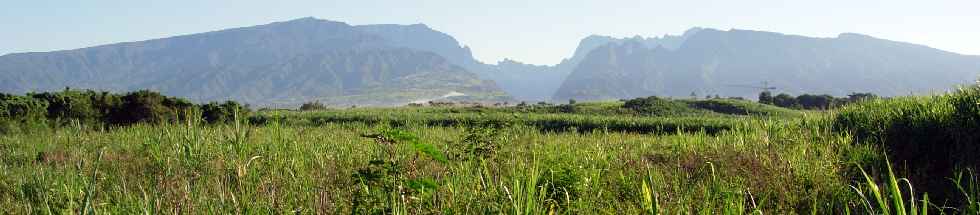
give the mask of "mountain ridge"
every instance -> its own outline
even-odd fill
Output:
[[[882,77],[935,70],[957,70],[952,73],[937,72],[919,79],[947,84],[955,77],[966,76],[962,70],[974,67],[968,60],[979,56],[960,54],[913,43],[887,40],[857,33],[841,33],[834,37],[812,37],[774,32],[737,29],[722,30],[697,27],[691,28],[678,35],[616,37],[593,34],[580,40],[574,52],[557,64],[536,65],[505,58],[494,63],[486,63],[474,58],[472,49],[450,35],[423,24],[383,24],[353,25],[343,22],[307,17],[258,25],[128,42],[114,43],[83,48],[40,52],[9,53],[0,56],[0,91],[48,90],[62,88],[67,82],[82,88],[132,90],[139,86],[173,90],[203,101],[235,97],[186,92],[162,84],[193,83],[207,85],[202,91],[217,92],[236,87],[229,77],[253,72],[263,67],[271,72],[297,68],[293,66],[274,67],[296,61],[314,61],[306,58],[312,55],[329,56],[335,52],[374,60],[354,65],[352,59],[330,58],[341,62],[319,62],[335,66],[307,67],[308,71],[361,76],[366,80],[373,80],[388,68],[411,65],[398,59],[429,59],[421,56],[431,53],[447,62],[428,61],[425,70],[409,69],[420,74],[441,74],[459,77],[447,79],[446,87],[461,82],[471,83],[470,89],[482,89],[486,92],[463,92],[469,95],[508,95],[516,100],[533,101],[563,101],[570,98],[595,99],[570,96],[595,86],[596,98],[610,99],[648,95],[686,96],[690,93],[752,97],[753,90],[725,88],[723,82],[756,83],[770,80],[790,93],[843,93],[827,89],[844,87],[851,91],[874,91],[886,95],[896,95],[900,91],[921,91],[926,88],[943,89],[937,85],[923,85],[911,80]],[[840,76],[849,75],[854,79],[821,82],[824,72]],[[322,96],[304,94],[299,99],[331,100]],[[261,103],[262,98],[251,95],[241,99]],[[443,95],[447,92],[432,92],[419,97]],[[429,87],[436,87],[433,82],[414,80]],[[63,70],[62,76],[44,73]],[[214,80],[195,82],[196,78],[209,78]],[[343,94],[328,94],[333,97],[350,96]],[[443,62],[460,68],[444,67]],[[849,60],[835,55],[852,56]],[[346,52],[342,50],[359,50],[363,52]],[[739,76],[735,69],[745,70]],[[612,95],[601,95],[607,90]],[[161,73],[182,75],[170,76]]]
[[[482,89],[486,92],[465,91],[470,95],[498,95],[487,100],[506,100],[494,83],[477,79],[464,69],[444,66],[451,64],[439,55],[423,50],[406,52],[399,50],[404,48],[380,35],[372,34],[345,23],[311,18],[303,18],[289,21],[132,42],[116,43],[69,50],[6,55],[0,59],[0,90],[5,92],[50,91],[66,87],[119,91],[151,89],[201,102],[229,99],[239,99],[260,105],[267,104],[269,98],[245,97],[227,89],[240,88],[246,83],[233,81],[238,76],[249,74],[258,69],[276,65],[288,65],[290,61],[312,56],[331,57],[332,61],[320,60],[321,66],[300,68],[293,66],[279,67],[273,72],[304,74],[331,74],[320,78],[343,77],[344,83],[367,80],[380,81],[399,79],[387,74],[412,75],[398,71],[412,71],[418,74],[441,74],[449,82],[406,87],[405,93],[412,94],[411,89],[424,86],[415,97],[429,97],[459,90],[457,84],[473,84],[472,89]],[[348,94],[330,93],[329,89],[307,84],[305,89],[293,89],[299,91],[321,89],[320,93],[306,93],[294,99],[303,100],[331,96],[352,96]],[[415,99],[406,97],[368,103],[377,104],[396,104]],[[430,59],[423,64],[413,64],[402,59]],[[351,58],[332,56],[337,53]],[[434,92],[445,86],[444,92]],[[369,96],[378,97],[368,92],[362,92]],[[17,71],[32,71],[27,73]]]
[[[691,94],[721,94],[751,98],[758,92],[744,89],[731,89],[724,86],[732,84],[770,82],[779,86],[781,91],[798,94],[803,93],[824,93],[836,95],[867,91],[887,96],[904,95],[908,91],[924,93],[932,90],[945,89],[980,73],[980,60],[964,55],[916,44],[879,39],[861,34],[845,33],[833,38],[810,37],[772,32],[732,29],[725,31],[713,29],[704,29],[689,37],[677,50],[651,48],[636,41],[626,45],[609,45],[593,50],[587,64],[579,67],[569,76],[555,95],[553,100],[576,99],[586,100],[601,99],[616,99],[651,96],[687,97]]]

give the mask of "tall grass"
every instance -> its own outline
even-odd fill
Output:
[[[0,162],[0,206],[13,213],[82,213],[86,211],[97,213],[351,213],[360,208],[376,208],[383,213],[447,213],[570,214],[650,211],[640,194],[644,187],[656,195],[656,209],[662,213],[793,212],[813,210],[829,211],[845,206],[847,181],[841,177],[838,161],[856,149],[840,150],[850,146],[848,140],[815,123],[746,118],[732,120],[740,126],[715,133],[696,131],[654,135],[596,130],[585,132],[542,132],[533,125],[517,124],[501,127],[498,135],[488,136],[494,153],[447,156],[445,163],[428,155],[432,149],[450,155],[466,143],[469,129],[462,125],[452,126],[406,125],[397,127],[359,122],[345,122],[316,124],[290,124],[273,121],[257,126],[241,123],[214,125],[191,123],[160,125],[137,125],[104,130],[80,127],[20,132],[0,136],[0,148],[4,153]],[[384,145],[363,136],[394,127],[416,136],[419,144]],[[356,176],[360,172],[381,174],[377,184],[365,183]],[[432,148],[418,146],[428,143]],[[100,150],[103,158],[97,162]]]
[[[868,101],[845,107],[836,116],[833,123],[838,130],[852,133],[857,143],[870,145],[881,148],[894,160],[900,171],[908,175],[911,180],[919,182],[919,187],[933,195],[937,199],[954,201],[959,198],[955,189],[950,189],[951,184],[946,180],[937,180],[937,178],[946,178],[963,169],[977,169],[980,165],[980,144],[980,111],[980,87],[975,86],[961,89],[953,93],[933,96],[906,97]],[[877,167],[883,167],[886,162],[879,160]]]
[[[891,214],[974,213],[978,209],[976,177],[968,172],[920,178],[905,168],[921,168],[894,150],[928,148],[933,151],[917,151],[939,157],[944,149],[961,164],[968,164],[965,151],[974,119],[969,105],[980,93],[972,92],[953,95],[874,101],[847,107],[837,113],[808,112],[797,117],[746,116],[674,117],[596,116],[584,114],[557,114],[424,108],[333,110],[310,112],[269,112],[223,124],[206,124],[200,120],[158,125],[143,124],[108,128],[78,124],[51,126],[41,123],[17,123],[0,137],[0,208],[11,214],[53,213],[134,214],[186,213],[418,214],[795,214],[887,213]],[[934,137],[952,141],[948,145],[912,144],[911,140],[930,140]],[[937,199],[931,183],[949,193],[947,201]],[[896,160],[894,172],[884,157]],[[909,179],[898,179],[895,175],[910,175]]]
[[[912,184],[908,179],[902,178],[897,178],[890,164],[887,164],[887,174],[884,178],[883,187],[879,185],[873,177],[869,175],[862,168],[861,172],[865,180],[864,182],[854,187],[855,191],[860,195],[867,210],[868,214],[876,214],[917,215],[927,215],[929,210],[930,204],[928,194],[923,194],[922,200],[917,200]]]

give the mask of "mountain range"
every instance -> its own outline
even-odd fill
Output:
[[[169,95],[189,98],[197,102],[235,100],[259,106],[291,107],[308,101],[318,101],[332,105],[396,105],[438,99],[447,99],[488,102],[527,101],[603,100],[652,96],[688,97],[692,94],[752,97],[760,90],[744,86],[770,84],[780,92],[844,95],[853,92],[870,92],[887,96],[939,91],[974,80],[980,73],[980,57],[953,53],[918,45],[847,33],[834,38],[817,38],[758,31],[693,28],[677,36],[617,38],[597,35],[585,37],[570,56],[556,65],[533,65],[507,59],[491,64],[475,60],[471,50],[449,35],[420,24],[408,25],[349,25],[345,23],[311,18],[303,18],[283,22],[136,42],[122,43],[62,51],[8,54],[0,57],[0,92],[16,93],[59,90],[66,87],[122,91],[150,89]]]
[[[833,38],[816,38],[757,31],[735,30],[695,29],[678,38],[684,42],[668,44],[653,43],[637,38],[622,39],[615,43],[608,43],[591,51],[566,79],[552,99],[561,101],[566,99],[595,100],[631,98],[653,95],[675,97],[687,97],[693,95],[755,96],[761,90],[744,86],[775,87],[776,91],[793,94],[813,93],[843,96],[853,92],[870,92],[885,96],[891,96],[941,91],[974,81],[980,73],[980,57],[958,54],[914,44],[886,40],[858,34],[846,33]]]
[[[486,101],[507,101],[511,99],[491,81],[483,79],[443,56],[456,57],[439,51],[454,51],[440,42],[451,37],[434,33],[423,25],[398,26],[388,25],[352,26],[344,23],[310,18],[303,18],[284,22],[137,42],[130,42],[63,51],[11,54],[0,57],[0,91],[12,93],[35,91],[56,91],[66,87],[118,91],[145,89],[156,90],[168,95],[185,97],[197,102],[233,100],[261,106],[297,106],[303,102],[316,101],[334,105],[396,105],[427,98],[435,98],[452,93],[464,94],[456,98]],[[407,39],[420,39],[407,42],[405,36],[421,33],[425,36],[435,36],[436,42],[425,41],[428,37]],[[428,50],[412,49],[420,45]]]

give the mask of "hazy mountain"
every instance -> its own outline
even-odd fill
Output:
[[[663,46],[674,50],[687,39],[687,37],[700,30],[700,28],[694,28],[679,36],[665,35],[661,37],[645,38],[639,36],[630,38],[618,38],[596,35],[589,36],[581,40],[572,56],[553,66],[540,66],[523,64],[515,61],[506,60],[495,65],[501,74],[487,77],[500,84],[502,88],[511,93],[516,98],[523,100],[549,101],[569,75],[590,52],[606,44],[621,44],[628,41],[637,41],[649,47]],[[564,100],[554,100],[559,103]]]
[[[553,96],[565,79],[585,56],[594,49],[609,43],[621,43],[627,41],[640,41],[650,47],[662,46],[674,49],[680,45],[690,35],[697,32],[700,28],[693,29],[680,36],[665,35],[661,37],[647,38],[638,37],[628,38],[617,38],[595,35],[584,38],[579,44],[574,54],[560,63],[552,66],[526,64],[514,60],[508,59],[492,64],[483,63],[474,58],[471,50],[449,35],[430,28],[424,24],[404,25],[382,24],[380,25],[369,25],[355,26],[358,30],[376,35],[388,41],[390,45],[400,47],[428,51],[441,55],[451,62],[479,75],[480,78],[494,81],[504,91],[509,95],[518,100],[533,101],[548,101]]]
[[[46,91],[59,90],[65,87],[127,91],[139,89],[154,89],[169,95],[187,97],[196,101],[206,101],[232,99],[260,105],[292,105],[317,99],[336,104],[397,104],[415,100],[437,97],[454,92],[466,94],[469,98],[495,100],[506,99],[504,93],[492,82],[483,80],[439,55],[438,51],[444,49],[439,41],[406,41],[394,35],[407,33],[378,26],[351,26],[344,23],[308,18],[264,25],[137,42],[123,43],[64,51],[11,54],[0,57],[0,91],[19,93],[30,91]],[[405,27],[407,32],[428,27],[414,25]]]
[[[460,44],[456,39],[449,35],[435,30],[421,24],[409,25],[397,25],[386,24],[382,25],[371,25],[355,26],[360,30],[375,34],[390,41],[392,45],[414,49],[429,51],[443,56],[451,62],[477,74],[484,79],[491,80],[498,84],[503,91],[512,96],[517,100],[542,101],[550,99],[568,72],[556,72],[555,68],[551,66],[532,65],[506,59],[496,64],[487,64],[479,61],[474,58],[470,49]]]
[[[389,41],[390,45],[407,48],[432,52],[444,57],[451,62],[458,65],[469,68],[481,63],[474,59],[471,50],[467,47],[460,44],[456,39],[449,35],[430,28],[423,24],[405,25],[383,24],[377,25],[367,25],[355,26],[356,29],[379,36]],[[484,71],[474,71],[478,73]]]
[[[312,100],[341,105],[354,104],[386,105],[448,97],[472,100],[508,100],[508,95],[518,100],[535,101],[578,99],[615,99],[654,95],[684,97],[691,94],[754,97],[758,90],[732,85],[756,85],[765,80],[783,92],[845,94],[852,92],[872,92],[884,95],[897,95],[941,89],[972,80],[980,73],[980,60],[975,56],[966,56],[912,44],[883,40],[856,34],[843,34],[835,38],[813,38],[766,32],[737,30],[725,31],[695,28],[677,36],[616,38],[595,35],[584,38],[570,57],[553,66],[527,64],[507,59],[490,65],[474,59],[471,50],[449,35],[422,25],[371,25],[353,26],[339,22],[304,18],[284,22],[137,42],[123,43],[71,50],[39,53],[22,53],[0,56],[0,91],[16,93],[59,90],[66,87],[123,91],[151,89],[200,101],[233,99],[259,105],[293,105]]]
[[[948,89],[957,84],[969,83],[980,75],[980,57],[957,54],[914,44],[884,40],[857,34],[842,34],[835,38],[815,38],[767,32],[740,30],[721,31],[710,29],[699,29],[686,33],[686,39],[679,39],[680,43],[653,43],[640,39],[612,42],[590,51],[569,76],[554,96],[554,100],[581,99],[587,100],[629,98],[654,95],[662,96],[687,97],[691,94],[754,97],[760,90],[748,88],[740,88],[732,85],[758,85],[765,80],[779,92],[798,93],[824,93],[836,95],[845,95],[852,92],[871,92],[887,96]]]

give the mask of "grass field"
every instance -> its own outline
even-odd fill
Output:
[[[545,106],[503,107],[420,107],[340,109],[316,111],[263,111],[231,123],[210,125],[197,121],[166,124],[142,124],[118,127],[46,121],[7,122],[0,144],[0,214],[166,214],[177,213],[314,214],[814,214],[918,214],[931,213],[972,214],[977,212],[975,177],[967,172],[974,164],[967,152],[928,150],[934,157],[947,153],[952,163],[940,171],[930,171],[929,161],[911,159],[898,150],[913,150],[900,141],[916,141],[919,150],[948,147],[930,140],[953,140],[949,144],[967,151],[975,137],[958,135],[977,131],[975,125],[980,115],[976,88],[949,95],[869,101],[834,111],[798,111],[734,100],[683,101],[683,112],[664,115],[639,115],[621,107],[621,102],[579,103],[573,107]],[[919,134],[918,125],[934,125],[956,132]],[[926,199],[926,192],[941,196],[944,200]]]

